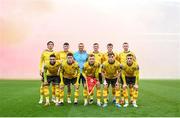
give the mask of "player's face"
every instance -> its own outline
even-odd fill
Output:
[[[127,44],[123,44],[123,47],[124,51],[128,51],[129,47],[129,45]]]
[[[107,48],[108,52],[112,52],[113,48],[113,46],[107,46]]]
[[[73,60],[73,56],[67,56],[67,59],[68,63],[73,63],[74,59]]]
[[[63,47],[64,51],[68,51],[69,49],[69,45],[63,45]]]
[[[133,57],[131,56],[127,56],[127,62],[128,64],[132,64],[133,62]]]
[[[53,43],[49,43],[47,46],[48,49],[51,50],[53,49],[54,45]]]
[[[79,51],[83,51],[84,49],[84,45],[83,44],[79,44],[78,49],[79,47]]]
[[[50,64],[54,65],[56,62],[56,58],[54,57],[50,57]]]
[[[98,51],[99,49],[99,45],[93,45],[93,47],[94,51]]]
[[[108,55],[108,61],[109,63],[113,63],[115,60],[115,59],[114,55],[110,55],[109,57]]]
[[[94,55],[93,57],[89,57],[89,62],[90,64],[94,64],[95,60]]]

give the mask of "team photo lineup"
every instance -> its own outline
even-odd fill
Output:
[[[79,95],[83,94],[83,100],[84,106],[95,103],[99,107],[107,108],[109,104],[113,104],[118,108],[131,106],[134,107],[138,107],[138,98],[139,76],[139,66],[135,55],[129,48],[128,42],[124,42],[122,45],[122,51],[116,52],[113,51],[113,44],[108,42],[107,46],[107,50],[105,53],[99,51],[99,44],[95,42],[92,46],[92,51],[88,53],[85,49],[85,45],[82,43],[77,44],[78,50],[74,52],[70,50],[70,44],[66,42],[63,45],[63,51],[53,51],[54,45],[55,45],[53,41],[47,41],[47,48],[42,52],[39,65],[39,71],[41,79],[39,104],[46,106],[52,105],[59,106],[63,106],[65,102],[72,104],[76,106],[83,104],[78,104],[79,99]],[[83,88],[82,92],[79,91],[81,85]],[[65,87],[67,87],[67,93],[65,88]],[[112,101],[109,101],[111,97]]]

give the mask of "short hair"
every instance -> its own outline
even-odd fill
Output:
[[[73,53],[70,52],[66,55],[69,56],[73,56]]]
[[[134,56],[131,54],[127,54],[126,58],[127,57],[130,56]]]
[[[98,43],[94,43],[93,45],[100,45]]]
[[[108,57],[110,56],[114,56],[116,55],[112,52],[110,52],[109,54],[108,52]]]
[[[108,43],[107,46],[113,46],[113,44],[112,43]]]
[[[52,41],[48,41],[47,44],[48,46],[51,42],[54,46],[54,42]]]
[[[66,45],[69,46],[69,44],[70,43],[66,42],[62,45]]]
[[[95,57],[95,55],[91,53],[91,54],[88,55],[88,57]]]
[[[56,59],[56,55],[55,54],[51,54],[50,57],[55,57]]]
[[[125,44],[129,44],[126,42],[124,42],[123,45]]]

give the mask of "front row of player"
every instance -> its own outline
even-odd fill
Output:
[[[90,54],[88,60],[84,65],[82,75],[84,76],[85,80],[86,81],[86,78],[90,77],[96,79],[97,81],[96,85],[96,89],[97,105],[101,107],[101,86],[100,75],[102,75],[102,80],[104,80],[103,85],[103,99],[104,101],[102,107],[107,107],[108,105],[108,99],[109,87],[111,84],[112,90],[113,101],[117,107],[121,107],[122,104],[125,108],[129,105],[128,94],[128,89],[129,87],[130,95],[130,101],[134,107],[138,107],[136,103],[136,102],[138,95],[139,68],[137,62],[133,62],[133,55],[129,54],[127,55],[126,59],[127,59],[126,63],[121,64],[117,61],[115,59],[114,53],[109,53],[108,56],[108,61],[104,62],[101,66],[99,63],[95,62],[95,58],[93,54]],[[64,103],[64,87],[66,86],[70,88],[72,84],[74,87],[74,104],[76,105],[78,104],[79,90],[79,86],[80,70],[77,62],[73,60],[73,54],[68,52],[67,56],[67,60],[66,60],[61,63],[60,62],[56,60],[56,56],[54,54],[50,55],[50,62],[46,63],[44,67],[42,91],[45,97],[46,102],[45,103],[46,106],[50,104],[49,97],[49,86],[51,82],[55,85],[55,101],[54,101],[57,106],[65,104]],[[83,86],[84,106],[85,106],[89,104],[92,104],[93,100],[93,92],[89,95],[87,90],[87,86],[85,81],[84,83],[83,81]],[[71,103],[71,89],[69,90],[68,88],[67,101],[69,103]],[[43,102],[42,98],[39,103]],[[101,72],[101,74],[98,73]]]

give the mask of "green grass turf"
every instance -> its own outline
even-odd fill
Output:
[[[168,117],[175,116],[180,116],[180,80],[141,80],[139,90],[138,108],[133,108],[131,105],[127,108],[117,108],[112,104],[111,99],[107,108],[103,108],[96,106],[96,104],[89,105],[85,107],[83,105],[82,86],[80,92],[81,92],[78,106],[74,106],[74,104],[67,104],[66,102],[64,106],[57,107],[52,103],[48,108],[38,104],[39,96],[39,89],[40,81],[34,81],[26,80],[28,81],[12,80],[0,80],[0,116],[30,116],[28,117],[35,116],[50,116],[54,117],[61,116],[68,116],[87,117],[85,116],[94,117],[99,117],[97,116],[105,117],[109,116],[110,117],[133,116],[170,116]]]

